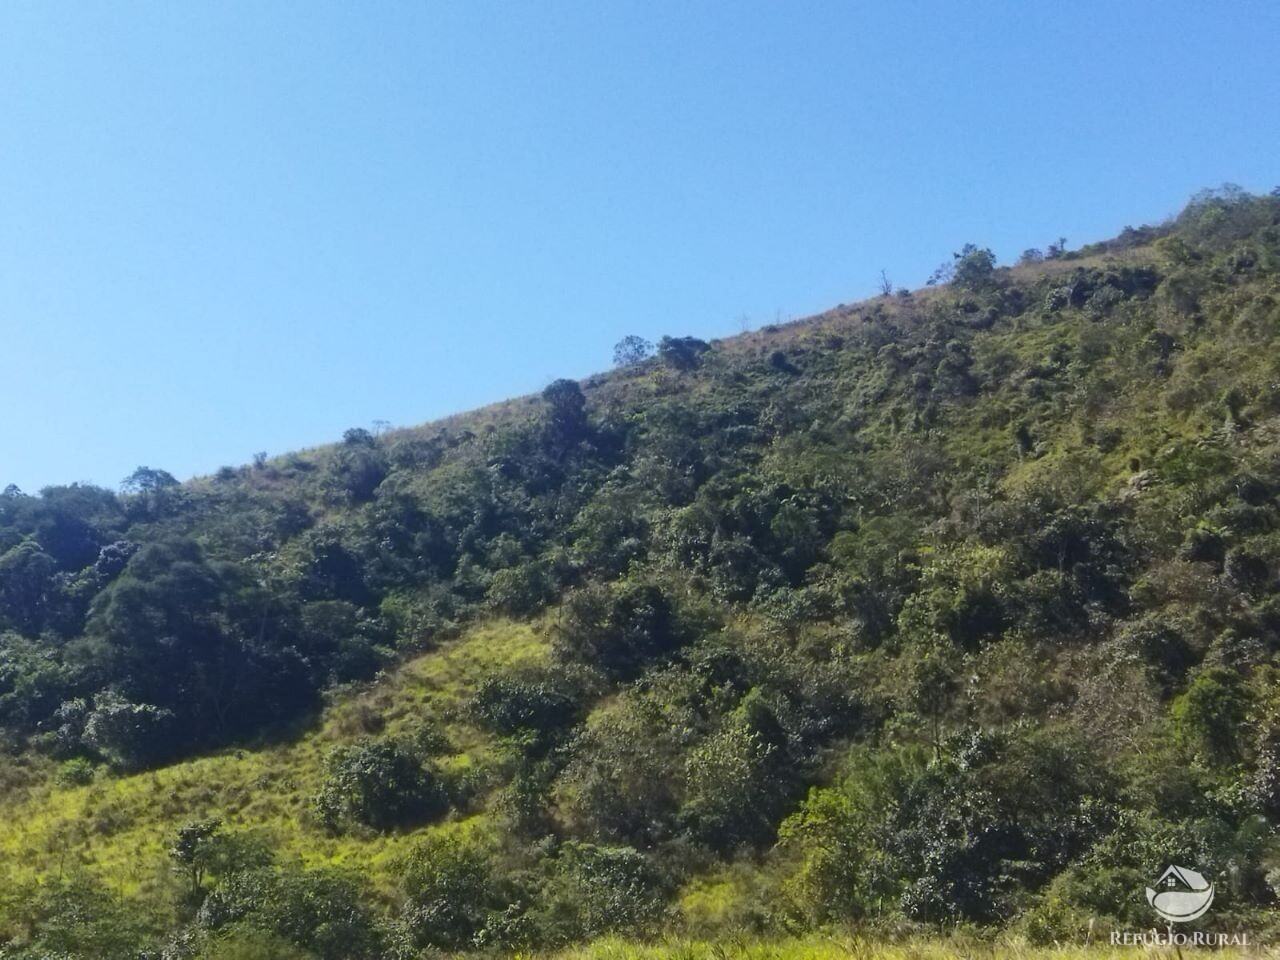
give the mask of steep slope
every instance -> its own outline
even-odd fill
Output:
[[[963,923],[1006,927],[1041,940],[1075,937],[1093,920],[1149,925],[1144,889],[1171,861],[1195,868],[1219,885],[1209,924],[1262,927],[1280,883],[1274,824],[1280,813],[1280,698],[1276,691],[1280,541],[1280,199],[1222,191],[1199,196],[1175,222],[1005,270],[976,246],[958,253],[941,283],[715,343],[668,337],[652,358],[637,343],[615,372],[436,424],[292,454],[180,486],[161,471],[139,470],[122,495],[77,486],[0,499],[0,715],[11,749],[0,841],[8,892],[0,901],[0,934],[15,955],[132,956],[140,944],[170,942],[174,956],[213,955],[246,937],[324,958],[560,944],[617,932],[782,932],[846,923],[895,928]]]
[[[307,728],[251,750],[234,749],[145,772],[104,778],[80,786],[52,776],[30,789],[11,791],[0,807],[8,827],[0,836],[0,856],[7,890],[24,889],[43,877],[85,869],[113,889],[131,895],[163,896],[168,849],[184,824],[207,818],[221,819],[229,829],[262,836],[283,859],[360,869],[388,893],[393,886],[388,867],[396,852],[406,852],[416,833],[333,835],[318,829],[310,802],[322,787],[325,754],[338,747],[358,741],[373,729],[386,736],[404,732],[423,716],[452,716],[473,695],[486,675],[507,669],[536,666],[545,660],[547,645],[529,625],[499,621],[473,629],[433,653],[409,659],[391,677],[340,698]],[[442,751],[435,757],[442,769],[482,781],[503,758],[493,737],[469,724],[464,717],[440,723],[450,742],[462,746],[457,752]]]

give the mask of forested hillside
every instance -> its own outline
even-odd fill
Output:
[[[0,958],[418,958],[455,950],[551,949],[607,935],[798,936],[839,924],[879,933],[966,928],[1046,942],[1081,938],[1091,923],[1140,929],[1156,923],[1143,892],[1171,862],[1194,867],[1217,885],[1203,929],[1274,928],[1280,858],[1280,191],[1259,198],[1226,188],[1199,195],[1174,221],[1070,252],[1062,241],[1005,269],[980,245],[957,252],[929,285],[722,341],[626,339],[610,373],[425,427],[377,433],[352,428],[339,443],[179,483],[161,469],[139,468],[117,492],[78,484],[0,498]]]

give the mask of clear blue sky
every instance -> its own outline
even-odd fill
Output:
[[[915,286],[966,240],[991,246],[1003,261],[1065,235],[1074,246],[1174,213],[1195,189],[1230,181],[1261,192],[1280,182],[1280,5],[1272,2],[718,2],[241,2],[116,4],[13,0],[0,6],[0,476],[27,489],[77,480],[112,486],[140,463],[188,476],[337,438],[346,426],[418,422],[608,367],[612,345],[625,333],[721,335],[873,294],[882,266],[897,285]]]

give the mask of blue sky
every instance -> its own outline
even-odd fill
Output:
[[[704,2],[652,0],[327,4],[319,2],[83,3],[14,1],[0,8],[0,480],[33,491],[48,483],[90,481],[111,487],[140,463],[186,476],[338,438],[347,426],[415,423],[605,368],[623,334],[720,336],[873,294],[882,267],[897,285],[915,286],[966,240],[991,246],[1003,261],[1065,235],[1073,246],[1173,214],[1195,189],[1230,181],[1260,192],[1280,184],[1280,4],[1255,2]]]

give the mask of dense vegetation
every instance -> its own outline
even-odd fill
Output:
[[[415,958],[441,950],[550,948],[610,934],[787,935],[840,923],[877,930],[1010,929],[1038,942],[1079,937],[1092,920],[1141,928],[1153,922],[1142,891],[1171,862],[1193,865],[1218,885],[1208,925],[1261,930],[1280,890],[1280,251],[1280,191],[1260,198],[1228,188],[1199,195],[1176,220],[1070,253],[1061,241],[1007,269],[976,245],[958,252],[925,291],[892,293],[803,322],[709,344],[689,337],[619,343],[615,372],[441,424],[377,435],[353,428],[340,443],[180,484],[162,470],[139,468],[117,492],[79,485],[0,495],[0,718],[5,750],[0,958]],[[114,873],[108,851],[134,828],[160,832]]]

